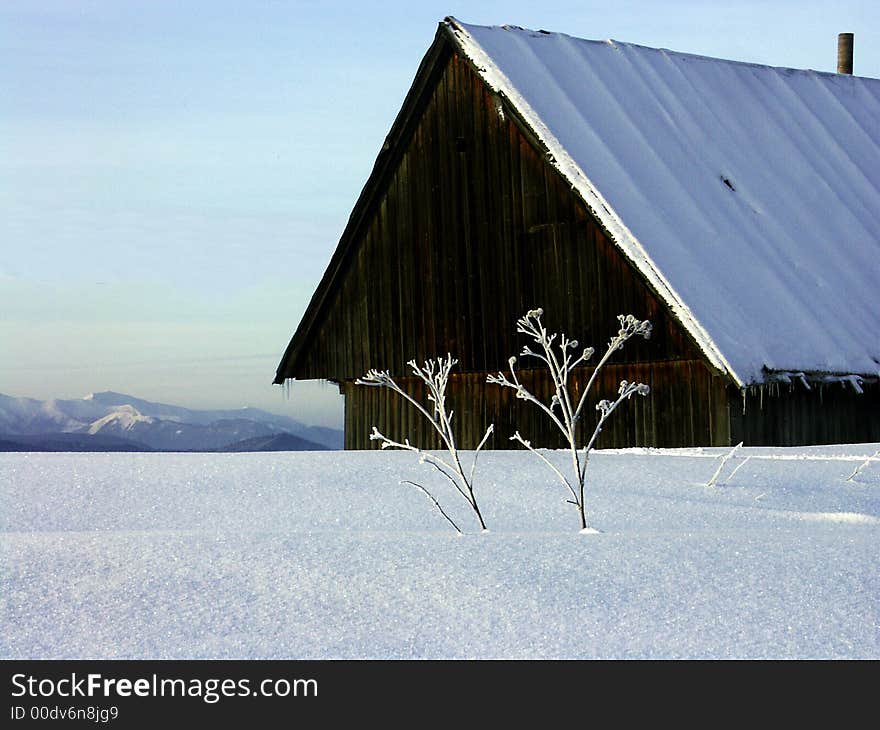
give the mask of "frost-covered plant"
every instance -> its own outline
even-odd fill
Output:
[[[879,450],[869,457],[858,466],[855,469],[846,479],[846,481],[856,481],[856,477],[869,466],[872,461],[877,461],[880,456],[880,450]]]
[[[412,451],[418,453],[420,463],[427,463],[443,475],[467,502],[474,513],[482,530],[487,529],[474,492],[474,476],[479,453],[495,427],[490,425],[475,451],[468,472],[463,467],[452,429],[453,411],[446,411],[446,389],[451,369],[458,361],[448,354],[446,358],[429,359],[420,368],[414,359],[407,363],[414,374],[426,385],[427,399],[432,405],[427,407],[414,398],[397,384],[387,371],[369,370],[365,376],[355,382],[359,385],[389,388],[411,403],[428,421],[439,435],[449,455],[448,460],[412,445],[407,438],[401,443],[393,440],[384,435],[374,426],[369,438],[381,442],[381,449],[394,448]],[[445,519],[462,535],[461,530],[426,487],[418,483],[407,480],[403,482],[412,485],[424,493],[437,508]]]
[[[546,413],[564,436],[571,455],[573,473],[568,476],[535,448],[517,431],[509,438],[518,442],[541,459],[550,468],[569,490],[571,497],[567,501],[575,506],[578,512],[582,530],[588,530],[584,500],[586,471],[591,452],[607,420],[621,403],[636,394],[646,396],[650,390],[646,384],[621,381],[616,398],[612,400],[600,400],[595,407],[599,414],[599,419],[589,441],[579,449],[576,434],[577,423],[581,420],[588,395],[602,368],[616,351],[634,336],[650,337],[652,327],[648,320],[640,320],[630,315],[618,315],[619,330],[609,343],[579,398],[573,390],[570,382],[573,369],[590,360],[596,351],[591,346],[579,351],[579,343],[563,334],[549,334],[541,321],[543,309],[531,310],[517,321],[517,331],[531,337],[540,347],[537,353],[526,345],[520,354],[524,357],[535,358],[548,368],[555,390],[549,404],[544,403],[523,386],[516,373],[517,357],[509,358],[510,375],[501,372],[487,377],[487,382],[514,389],[516,397],[533,403]],[[553,348],[558,336],[559,344]]]

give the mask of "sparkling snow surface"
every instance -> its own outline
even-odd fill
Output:
[[[880,80],[738,63],[610,41],[588,41],[561,34],[467,25],[450,20],[452,31],[489,86],[508,97],[551,151],[553,162],[581,194],[624,251],[669,304],[711,360],[744,384],[763,381],[762,369],[877,374],[880,369],[880,319],[877,315],[877,292],[880,287]]]
[[[528,453],[486,453],[481,457],[477,488],[491,532],[458,537],[420,492],[397,482],[430,473],[409,454],[381,452],[250,454],[0,454],[2,658],[220,658],[880,657],[880,463],[871,463],[854,482],[844,481],[859,462],[840,455],[872,455],[877,444],[792,450],[741,449],[737,456],[753,456],[726,484],[725,478],[743,459],[730,460],[715,489],[703,487],[717,467],[719,450],[598,452],[591,466],[591,523],[601,534],[580,534],[576,516],[544,465]],[[442,485],[429,478],[443,504],[475,534],[475,524]],[[550,456],[565,466],[563,451]]]

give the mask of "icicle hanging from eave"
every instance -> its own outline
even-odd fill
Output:
[[[866,383],[877,383],[880,378],[855,374],[829,374],[807,373],[800,371],[766,371],[766,378],[764,382],[751,384],[740,389],[743,400],[743,415],[746,415],[747,396],[751,395],[759,397],[759,407],[762,411],[765,391],[770,397],[779,397],[781,386],[787,385],[789,393],[793,392],[798,382],[806,391],[814,391],[814,386],[818,386],[818,392],[821,399],[824,386],[839,384],[843,386],[850,386],[857,395],[865,394],[862,386]]]
[[[802,372],[784,371],[769,372],[769,381],[790,384],[795,380],[799,381],[808,390],[812,389],[810,383],[821,385],[839,384],[848,385],[858,394],[864,394],[862,384],[877,382],[879,378],[855,374],[806,374]]]
[[[781,383],[793,386],[794,381],[800,382],[807,391],[812,390],[805,373],[799,371],[797,372],[778,372],[770,374],[770,381]]]

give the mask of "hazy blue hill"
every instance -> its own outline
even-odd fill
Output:
[[[229,445],[219,450],[225,452],[255,452],[278,451],[322,451],[330,449],[322,445],[312,442],[289,433],[280,433],[269,436],[250,438]]]
[[[100,435],[93,435],[85,433],[50,433],[42,434],[4,435],[0,440],[0,451],[10,452],[15,451],[68,452],[147,452],[154,450],[145,444],[112,436]]]
[[[339,429],[308,425],[289,417],[272,413],[255,408],[200,410],[143,400],[129,395],[111,391],[106,391],[90,395],[92,401],[110,407],[130,405],[137,409],[144,416],[190,424],[207,425],[220,421],[251,421],[261,424],[271,431],[291,433],[330,449],[343,449],[343,432]]]
[[[45,449],[39,447],[29,448],[22,443],[11,440],[4,436],[5,437],[0,438],[0,452],[38,451],[42,451]]]
[[[20,443],[41,450],[74,450],[70,444],[84,450],[119,450],[119,444],[140,445],[137,449],[130,447],[124,450],[214,451],[238,442],[284,434],[292,434],[310,445],[294,449],[340,449],[344,446],[342,430],[306,425],[291,418],[248,407],[237,409],[196,410],[164,403],[157,403],[114,391],[103,391],[78,399],[41,401],[37,399],[0,395],[0,435],[7,444],[3,450],[18,450]],[[118,441],[84,440],[76,444],[72,437],[75,433],[82,437],[99,436]],[[23,443],[21,435],[39,437]],[[106,449],[100,448],[101,444],[108,444]],[[51,443],[46,449],[39,446]],[[56,437],[67,434],[60,440]]]

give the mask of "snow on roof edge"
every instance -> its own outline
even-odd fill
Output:
[[[470,60],[483,81],[494,91],[507,97],[539,140],[544,144],[550,154],[549,161],[571,185],[606,230],[612,241],[646,278],[692,337],[714,367],[728,374],[740,388],[748,384],[733,368],[707,332],[649,255],[646,250],[612,208],[580,167],[489,55],[457,19],[449,15],[444,21],[462,51]]]

